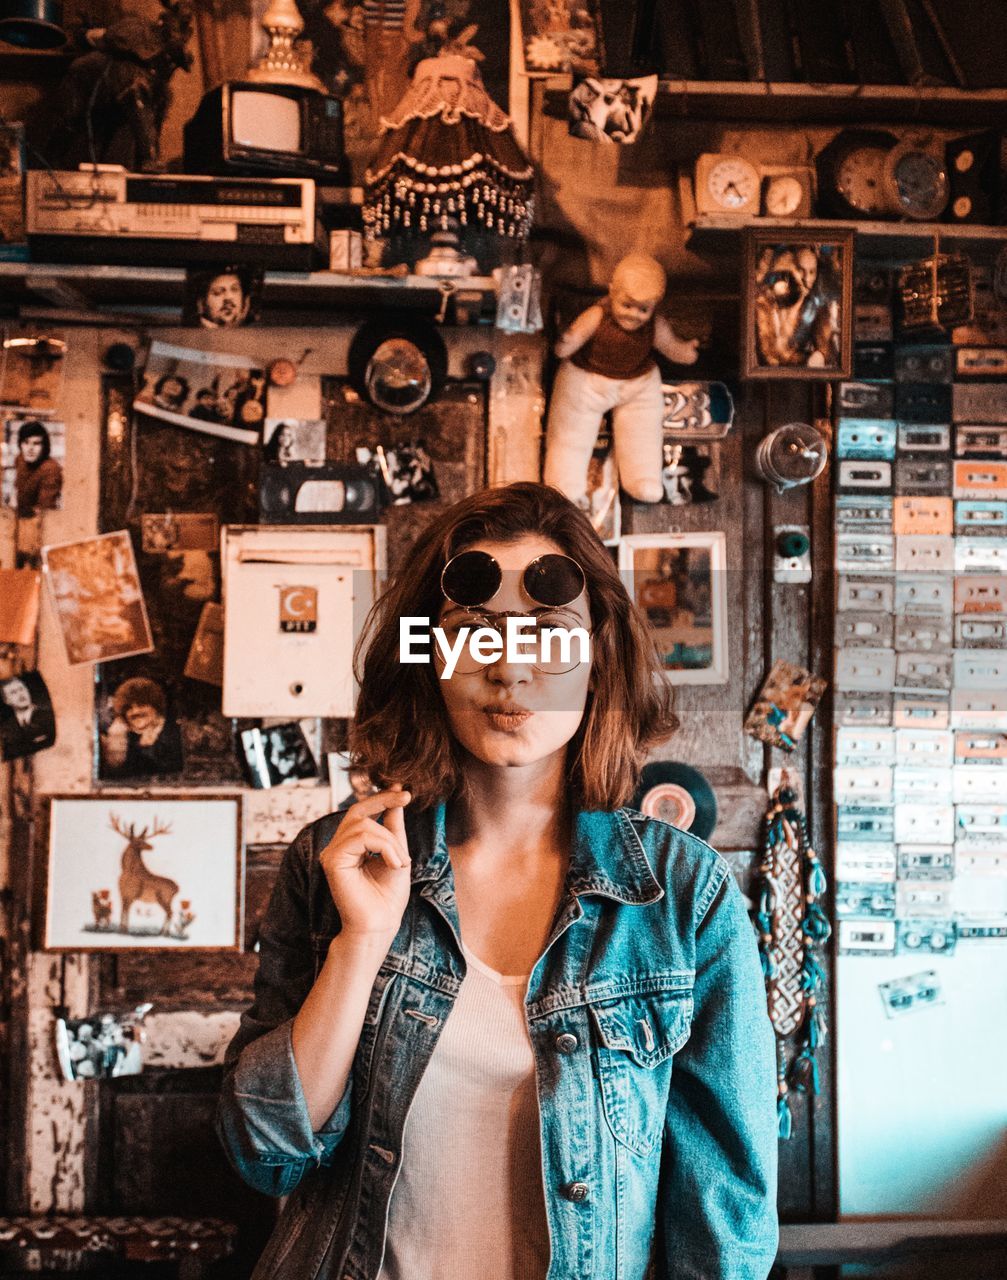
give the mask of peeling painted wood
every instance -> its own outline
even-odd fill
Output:
[[[238,1026],[239,1014],[235,1012],[207,1013],[189,1011],[163,1014],[150,1013],[145,1021],[146,1041],[144,1048],[144,1064],[151,1067],[190,1068],[217,1065],[223,1061],[224,1052]]]

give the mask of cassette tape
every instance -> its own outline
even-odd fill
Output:
[[[977,764],[986,763],[999,764],[1007,760],[1007,732],[975,731],[955,731],[954,736],[954,764]],[[1005,793],[1007,793],[1007,782],[1005,782]]]
[[[834,900],[836,916],[841,919],[850,917],[894,919],[896,906],[896,887],[894,883],[858,883],[844,881],[836,883]]]
[[[871,729],[848,727],[838,728],[836,735],[836,765],[860,764],[867,765],[889,765],[893,763],[895,755],[894,729],[880,727]]]
[[[854,345],[853,373],[856,380],[882,380],[892,378],[894,371],[893,348],[891,342],[886,340],[879,335],[868,340],[864,333],[864,341],[857,340]]]
[[[860,648],[837,651],[835,662],[835,688],[846,691],[889,692],[894,687],[896,671],[896,655],[893,649],[882,648]]]
[[[952,500],[942,496],[908,496],[900,495],[892,500],[892,528],[895,535],[926,536],[950,535],[953,531],[954,514]]]
[[[893,766],[858,766],[840,766],[835,769],[833,783],[835,797],[841,805],[856,803],[878,806],[887,806],[893,804]]]
[[[939,614],[930,615],[920,614],[898,615],[894,629],[894,645],[897,651],[935,652],[951,651],[953,638],[952,620],[949,615]]]
[[[1007,539],[1007,500],[973,499],[959,499],[954,502],[954,532],[959,535],[972,536],[996,536]]]
[[[975,729],[998,728],[1002,724],[1007,722],[1007,693],[987,690],[953,690],[951,696],[951,712],[950,721],[952,729]]]
[[[952,846],[954,837],[954,809],[950,803],[925,805],[894,806],[895,844],[938,844]]]
[[[956,940],[955,922],[950,919],[901,919],[897,921],[897,953],[902,954],[916,953],[949,954],[954,953]]]
[[[1007,691],[1007,652],[974,651],[967,649],[957,649],[953,655],[953,681],[956,689],[965,690],[1000,690]]]
[[[893,638],[893,629],[894,619],[892,613],[869,613],[865,611],[856,611],[848,613],[840,612],[835,615],[835,643],[839,648],[872,646],[891,647]]]
[[[970,575],[955,578],[953,591],[954,609],[956,614],[970,615],[1007,614],[1007,580],[997,575]]]
[[[992,768],[987,764],[957,764],[952,767],[952,799],[956,805],[994,804],[1002,800],[1004,795],[1004,779],[1002,771],[998,768]]]
[[[867,532],[889,534],[893,532],[893,499],[889,496],[879,494],[872,497],[856,495],[841,495],[836,498],[835,507],[835,522],[837,532]]]
[[[991,425],[973,424],[958,424],[955,429],[955,455],[961,458],[972,458],[1007,459],[1007,426],[996,427]]]
[[[962,918],[957,921],[957,936],[959,941],[971,941],[1007,938],[1007,922],[1000,924],[989,924]]]
[[[956,847],[956,872],[958,877],[1007,878],[1007,846],[982,846],[961,844]]]
[[[834,874],[836,881],[876,884],[893,883],[896,877],[896,852],[895,845],[868,841],[841,841],[836,845]]]
[[[985,804],[970,804],[958,805],[956,809],[956,826],[959,833],[966,836],[994,836],[1007,841],[1007,803]]]
[[[1007,647],[1007,617],[977,617],[970,615],[957,615],[955,619],[955,644],[963,648],[983,649],[987,648],[994,649]]]
[[[897,438],[896,427],[893,421],[877,418],[849,418],[838,421],[836,437],[836,456],[841,459],[852,458],[882,460],[895,460]]]
[[[878,988],[886,1014],[890,1018],[896,1018],[920,1009],[944,1004],[943,993],[936,970],[928,970],[919,973],[880,983]]]
[[[837,839],[842,845],[858,843],[894,843],[894,809],[890,806],[867,805],[855,803],[837,806]],[[894,846],[892,852],[892,866],[894,875]]]
[[[940,804],[945,802],[950,792],[950,768],[930,767],[917,767],[904,764],[895,764],[893,776],[893,793],[895,805],[910,804]]]
[[[954,548],[954,568],[956,573],[1007,573],[1007,540],[1001,537],[968,535],[956,538]]]
[[[899,652],[896,656],[895,688],[902,690],[926,689],[931,690],[949,690],[952,684],[952,663],[951,654],[936,652],[925,653]]]
[[[888,726],[892,725],[892,696],[888,693],[851,692],[837,691],[834,697],[834,720],[838,727]]]
[[[847,460],[840,461],[837,474],[837,488],[844,491],[859,492],[869,492],[890,490],[892,486],[892,462],[877,460]]]
[[[899,453],[936,453],[949,454],[951,446],[951,425],[926,422],[909,423],[900,421],[898,425],[897,438]]]
[[[897,852],[897,874],[899,879],[923,881],[948,881],[953,879],[955,871],[955,856],[953,847],[938,845],[900,845]]]
[[[904,880],[896,883],[895,892],[897,915],[901,918],[948,918],[952,912],[951,892],[953,887],[950,882],[911,880]]]
[[[952,381],[955,365],[954,348],[947,344],[920,344],[898,344],[894,350],[894,374],[896,382],[946,384]]]
[[[836,608],[844,613],[862,610],[866,613],[890,613],[895,606],[895,583],[889,578],[870,578],[852,577],[844,573],[839,575],[839,585],[836,594]]]
[[[954,748],[954,735],[950,729],[899,728],[894,731],[894,757],[897,764],[918,767],[937,767],[943,769],[949,768],[953,762]],[[945,779],[945,785],[950,786],[950,779]]]
[[[896,418],[902,423],[950,423],[952,410],[952,386],[945,384],[914,382],[896,383],[895,408]]]
[[[838,949],[841,954],[894,954],[896,945],[896,922],[881,920],[840,920],[838,924]]]
[[[995,377],[1007,375],[1007,347],[963,346],[955,350],[955,374],[957,378],[978,378]]]
[[[890,343],[893,335],[893,319],[891,305],[879,302],[856,302],[854,309],[854,334],[858,343]],[[892,359],[889,352],[889,364]]]
[[[1007,461],[988,460],[968,458],[955,460],[953,467],[952,490],[954,498],[981,498],[993,499],[1007,497]]]
[[[950,615],[953,610],[953,582],[947,574],[926,576],[915,574],[908,574],[895,577],[894,606],[895,614],[932,615]]]
[[[952,387],[952,415],[955,422],[990,424],[1007,424],[1007,383],[987,382],[957,383]]]
[[[894,414],[894,388],[887,382],[844,381],[839,384],[837,398],[838,416],[843,417],[891,418]]]
[[[866,536],[857,534],[838,534],[835,540],[835,568],[840,571],[857,571],[862,569],[868,572],[891,570],[894,566],[894,535],[873,534]]]
[[[900,694],[894,697],[892,721],[895,728],[909,728],[946,729],[950,723],[950,707],[947,697],[914,697]]]
[[[950,458],[910,454],[898,458],[895,464],[894,483],[896,493],[909,495],[916,494],[946,494],[950,492],[952,475]]]
[[[897,572],[924,573],[952,573],[955,560],[954,551],[954,538],[949,534],[945,535],[929,536],[915,536],[901,535],[896,537],[895,554],[895,567]]]

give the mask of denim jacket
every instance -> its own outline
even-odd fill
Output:
[[[765,1280],[777,1248],[775,1070],[774,1045],[756,945],[740,891],[726,863],[701,840],[630,810],[577,813],[565,888],[547,943],[531,974],[525,1006],[537,1077],[544,1186],[551,1251],[550,1280]],[[217,1126],[233,1164],[253,1188],[289,1198],[252,1280],[374,1280],[381,1266],[388,1215],[410,1103],[466,974],[442,806],[405,816],[412,860],[412,892],[399,930],[374,982],[348,1087],[329,1121],[313,1133],[291,1049],[291,1024],[341,926],[319,860],[342,815],[328,815],[305,829],[287,851],[262,928],[255,998],[229,1048]]]

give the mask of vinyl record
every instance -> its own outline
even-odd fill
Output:
[[[670,761],[658,761],[645,765],[631,805],[648,816],[659,819],[706,840],[711,834],[717,821],[717,809],[714,791],[702,773],[686,764]]]

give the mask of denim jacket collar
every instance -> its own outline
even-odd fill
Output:
[[[664,894],[627,811],[621,809],[614,811],[578,811],[575,817],[567,890],[570,895],[596,894],[629,904],[643,904],[658,901]],[[411,817],[408,826],[413,883],[440,880],[450,868],[445,822],[446,804],[441,802],[424,812]]]

